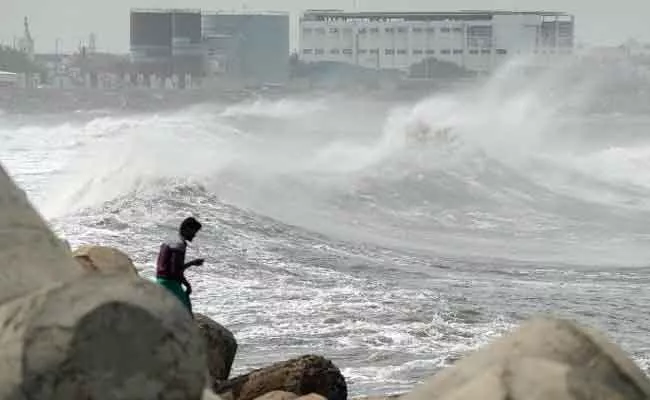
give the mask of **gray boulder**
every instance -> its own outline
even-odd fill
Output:
[[[608,399],[647,399],[650,395],[650,381],[634,362],[620,349],[594,330],[580,326],[568,320],[548,318],[536,318],[524,324],[515,331],[470,355],[453,366],[442,371],[400,399],[407,400],[459,400],[479,398],[489,400],[503,399],[516,400],[552,399],[565,400]]]
[[[204,339],[207,353],[207,363],[209,372],[214,382],[221,382],[227,380],[229,377],[238,346],[235,338],[231,331],[224,327],[205,315],[199,313],[195,313],[195,320]]]

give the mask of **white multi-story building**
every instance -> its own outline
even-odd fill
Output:
[[[453,63],[472,71],[490,71],[508,57],[514,55],[538,55],[549,60],[561,55],[571,54],[574,44],[574,16],[565,13],[549,12],[465,11],[448,13],[438,12],[385,12],[351,13],[335,10],[310,10],[303,14],[300,21],[300,59],[305,62],[340,62],[369,68],[407,70],[413,65],[432,58]]]

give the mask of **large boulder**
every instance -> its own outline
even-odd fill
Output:
[[[135,399],[200,399],[205,385],[205,362],[203,341],[189,313],[171,296],[155,284],[142,280],[125,279],[120,276],[90,276],[79,280],[57,285],[18,299],[0,306],[0,399],[66,400],[83,398],[100,400]]]
[[[454,366],[444,370],[403,397],[404,400],[460,400],[480,398],[488,400],[533,400],[540,399],[575,400],[598,399],[646,399],[650,397],[650,381],[635,363],[619,348],[611,343],[599,333],[564,319],[536,318],[524,324],[520,328],[460,361]]]
[[[122,251],[111,247],[89,245],[80,247],[73,252],[73,257],[82,267],[85,271],[106,274],[123,274],[132,277],[137,277],[138,273],[130,257]]]
[[[298,397],[296,400],[328,400],[328,399],[318,394],[312,393],[310,394]]]
[[[238,346],[235,338],[231,331],[224,327],[205,315],[198,313],[194,313],[195,320],[204,339],[207,351],[207,361],[209,373],[214,382],[221,382],[227,380],[229,377]]]
[[[281,391],[274,391],[265,394],[255,399],[258,400],[294,400],[298,398],[298,397],[299,396],[294,393],[287,392]]]
[[[17,187],[3,168],[0,164],[0,304],[56,282],[73,279],[83,273],[71,258],[64,242],[54,235],[42,218],[34,209],[23,191]]]
[[[224,398],[231,398],[235,400],[253,400],[269,392],[280,391],[294,393],[299,396],[315,393],[321,395],[329,400],[347,400],[347,385],[345,379],[338,368],[330,361],[322,357],[313,355],[307,355],[302,357],[274,364],[268,367],[256,370],[244,375],[219,384],[215,384],[215,392],[219,394]]]

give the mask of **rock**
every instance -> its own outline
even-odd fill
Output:
[[[205,362],[203,341],[191,317],[175,298],[156,285],[145,280],[125,279],[119,276],[88,276],[78,280],[53,286],[7,303],[0,307],[0,381],[0,399],[66,400],[73,399],[189,399],[200,399],[205,385]]]
[[[650,397],[650,381],[634,362],[627,357],[624,352],[598,333],[567,320],[548,318],[537,318],[523,324],[520,328],[444,370],[403,397],[404,400],[459,400],[479,398],[488,400],[497,399],[523,400],[551,398],[561,400],[606,399],[644,399]]]
[[[256,400],[293,400],[299,397],[294,393],[287,392],[281,391],[274,391],[265,394],[257,398]]]
[[[378,396],[373,396],[357,397],[352,400],[395,400],[399,398],[405,394],[390,394],[392,395]]]
[[[203,314],[195,313],[195,320],[204,339],[206,344],[208,369],[212,378],[216,382],[224,381],[228,379],[231,371],[238,345],[234,336],[229,330]]]
[[[207,388],[206,388],[203,393],[201,400],[226,400],[224,399],[223,399],[218,395],[214,393],[211,389]]]
[[[329,400],[324,397],[320,395],[313,393],[311,393],[311,394],[299,397],[298,396],[298,400]]]
[[[322,357],[313,355],[308,355],[302,357],[274,364],[268,367],[256,370],[244,375],[216,385],[215,392],[222,396],[231,395],[236,400],[253,400],[267,393],[274,391],[283,391],[293,393],[301,396],[313,393],[321,395],[330,400],[347,400],[347,386],[345,380],[340,371],[332,362]]]
[[[17,187],[0,164],[0,260],[0,304],[42,288],[53,283],[76,278],[81,272],[77,264],[71,259],[63,241],[55,236],[41,217],[32,206],[23,191]]]
[[[115,248],[100,246],[82,246],[73,252],[73,257],[82,267],[86,272],[96,272],[104,274],[124,274],[128,276],[137,277],[138,273],[130,257],[121,251]]]
[[[465,384],[450,391],[441,399],[450,400],[472,399],[499,400],[570,400],[607,399],[612,400],[643,399],[647,397],[628,397],[610,387],[591,376],[582,369],[573,368],[565,364],[536,358],[521,358],[503,362],[493,367],[489,368],[477,377]]]

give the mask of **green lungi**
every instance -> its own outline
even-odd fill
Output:
[[[168,290],[176,297],[177,297],[188,310],[192,315],[192,307],[191,302],[189,297],[183,288],[181,283],[177,281],[157,277],[156,280],[158,284],[159,284]]]

